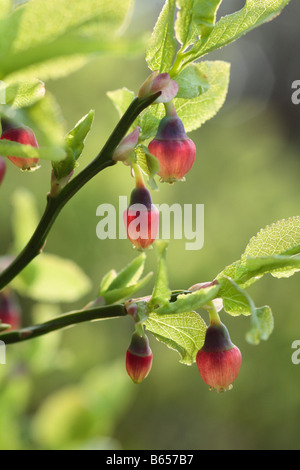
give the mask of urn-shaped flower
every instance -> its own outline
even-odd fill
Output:
[[[242,359],[240,351],[237,347],[232,344],[227,328],[221,323],[219,324],[211,324],[208,328],[206,334],[204,346],[198,352],[196,358],[196,362],[201,376],[203,380],[212,390],[214,389],[219,392],[223,391],[230,390],[239,373]]]

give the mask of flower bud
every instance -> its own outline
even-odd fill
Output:
[[[137,304],[131,300],[126,303],[126,301],[124,306],[128,315],[132,316],[132,317],[135,321],[137,320],[138,308]]]
[[[6,165],[4,160],[1,156],[0,159],[0,186],[2,183],[3,179],[5,175],[6,169]]]
[[[176,81],[171,79],[168,73],[160,73],[157,71],[155,71],[147,78],[140,88],[138,94],[138,98],[142,99],[152,95],[156,93],[160,92],[160,96],[154,101],[154,104],[159,103],[166,103],[171,101],[178,93],[179,87]]]
[[[135,332],[132,336],[131,343],[126,353],[126,369],[129,376],[135,384],[141,383],[148,375],[151,369],[153,356],[152,352],[150,348],[148,339],[146,335],[141,336]]]
[[[140,127],[137,127],[123,139],[115,151],[112,158],[115,161],[121,161],[125,162],[128,160],[137,144],[139,139],[139,135]]]
[[[150,153],[158,159],[160,166],[160,170],[158,174],[164,182],[172,182],[182,180],[192,167],[194,163],[196,155],[196,148],[194,142],[190,139],[187,136],[182,122],[175,112],[173,115],[167,115],[161,120],[155,139],[151,141],[148,147]]]
[[[152,199],[150,193],[146,187],[137,187],[132,192],[130,202],[128,209],[124,212],[123,217],[128,239],[132,242],[135,247],[139,249],[144,249],[152,245],[158,235],[159,225],[159,211],[152,203]]]
[[[1,136],[1,140],[7,140],[19,143],[24,145],[28,145],[33,147],[38,148],[38,144],[35,136],[33,132],[30,128],[12,128],[5,131]],[[37,167],[37,164],[39,160],[38,158],[23,158],[12,156],[8,156],[9,160],[19,168],[24,171],[27,170],[31,170]]]
[[[227,328],[221,323],[219,324],[211,324],[208,328],[206,334],[204,346],[198,352],[196,358],[196,362],[201,376],[204,382],[209,385],[211,390],[216,390],[219,392],[230,390],[240,371],[242,357],[239,349],[232,344]]]
[[[0,294],[0,319],[1,323],[11,325],[10,330],[18,330],[21,326],[21,315],[20,308],[13,294],[9,291],[2,291]]]

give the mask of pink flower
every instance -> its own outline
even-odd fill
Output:
[[[137,127],[123,139],[115,151],[112,158],[115,161],[123,161],[123,162],[128,160],[137,144],[139,139],[139,135],[140,127]]]
[[[156,93],[161,92],[160,96],[153,103],[166,103],[172,100],[177,95],[179,87],[176,81],[172,80],[171,79],[168,73],[159,73],[157,70],[148,77],[142,85],[138,93],[138,98],[144,98],[151,95]]]

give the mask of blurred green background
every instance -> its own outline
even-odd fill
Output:
[[[10,373],[0,393],[0,449],[7,449],[217,449],[299,449],[300,417],[300,367],[292,364],[292,342],[300,338],[299,299],[299,274],[290,279],[280,280],[267,276],[248,290],[257,305],[271,305],[275,318],[275,330],[268,342],[255,347],[244,341],[251,322],[248,318],[233,318],[222,312],[222,318],[230,330],[233,342],[241,349],[243,356],[242,371],[231,392],[219,395],[210,392],[201,380],[196,366],[186,367],[179,363],[177,354],[150,337],[154,358],[152,371],[147,380],[138,387],[132,384],[126,374],[124,361],[133,325],[129,318],[85,324],[34,341],[7,348],[7,367]],[[168,253],[169,280],[172,289],[187,288],[193,284],[210,280],[228,264],[239,258],[248,241],[260,228],[278,220],[299,214],[300,187],[299,126],[300,109],[291,102],[291,82],[300,78],[298,53],[300,4],[292,1],[279,18],[208,58],[220,58],[232,62],[232,76],[227,102],[218,116],[190,135],[197,145],[197,160],[185,184],[159,185],[159,191],[152,193],[154,202],[205,204],[205,247],[199,252],[185,251],[185,240],[171,241]],[[64,209],[48,238],[46,251],[75,260],[93,281],[93,291],[79,302],[69,305],[35,305],[26,298],[20,298],[25,325],[35,319],[82,307],[96,294],[102,276],[112,268],[119,270],[136,255],[128,240],[98,240],[96,236],[96,208],[102,203],[118,204],[119,195],[129,195],[134,185],[127,167],[120,164],[93,179]],[[136,91],[149,72],[142,54],[134,58],[97,58],[84,68],[66,78],[47,83],[47,89],[54,93],[62,109],[67,130],[91,109],[95,109],[96,117],[80,163],[80,169],[96,155],[117,121],[117,114],[106,95],[107,91],[125,86]],[[44,207],[50,179],[50,164],[44,163],[39,173],[23,174],[11,165],[1,190],[1,253],[5,254],[11,246],[11,196],[17,187],[29,188],[35,196],[41,214]],[[132,21],[131,32],[151,31],[163,2],[138,0]],[[227,1],[218,14],[230,13],[244,5],[242,1]],[[150,250],[146,266],[148,270],[156,269],[155,252]],[[141,294],[151,293],[150,285]]]

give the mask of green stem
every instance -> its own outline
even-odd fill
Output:
[[[123,304],[114,304],[112,305],[86,308],[82,310],[69,312],[54,318],[44,323],[30,326],[25,328],[0,334],[0,341],[2,341],[6,344],[12,344],[26,341],[61,329],[81,323],[96,320],[105,320],[115,318],[124,317],[128,315],[128,314]],[[178,295],[185,293],[191,293],[188,291],[173,291],[170,300],[172,302],[176,301]],[[140,328],[144,328],[141,324]],[[144,330],[139,330],[140,332]]]
[[[169,73],[170,77],[174,79],[181,71],[191,63],[195,62],[195,57],[192,51],[190,50],[185,52],[181,51],[178,51],[176,59]]]
[[[145,185],[143,176],[142,172],[138,164],[133,163],[132,166],[135,177],[135,181],[137,189],[138,188],[145,188]]]
[[[177,117],[177,113],[174,105],[172,101],[168,101],[170,102],[164,104],[166,115],[166,116],[171,117]]]
[[[32,237],[24,249],[4,271],[0,274],[0,291],[20,273],[43,249],[49,232],[59,213],[66,204],[87,182],[104,169],[115,164],[112,157],[116,148],[120,143],[139,114],[156,100],[160,93],[160,91],[152,96],[141,99],[135,98],[117,125],[98,156],[64,187],[60,193],[54,197],[48,194],[47,199],[47,205],[44,213]]]
[[[177,54],[176,59],[169,73],[170,77],[173,79],[179,74],[186,64],[186,58],[190,57],[189,56],[189,52],[184,52],[180,50]]]
[[[136,324],[135,327],[135,331],[140,337],[144,337],[146,336],[144,328],[145,327],[141,324]]]
[[[119,304],[114,305],[106,306],[71,312],[62,315],[44,323],[35,325],[18,330],[0,334],[0,340],[6,344],[12,344],[21,342],[35,338],[49,333],[58,330],[77,324],[94,320],[103,320],[121,317],[128,315],[123,305]]]
[[[213,302],[214,301],[212,301],[208,303],[209,309],[208,307],[208,311],[210,319],[210,324],[213,325],[220,325],[221,323],[220,317],[217,311]]]

